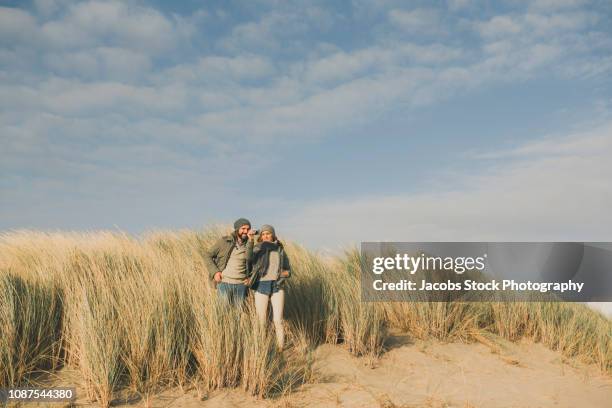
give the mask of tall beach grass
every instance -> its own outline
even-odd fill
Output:
[[[293,275],[288,283],[285,312],[288,337],[287,350],[276,350],[272,328],[262,328],[254,317],[252,301],[248,301],[242,309],[229,307],[217,297],[203,262],[203,253],[223,231],[210,229],[203,231],[154,232],[138,238],[117,232],[70,233],[8,232],[0,236],[0,387],[28,384],[40,372],[57,370],[66,365],[79,370],[90,398],[107,407],[120,393],[134,395],[147,402],[153,394],[168,386],[188,387],[195,384],[204,394],[225,387],[240,387],[250,394],[265,397],[284,394],[310,379],[313,348],[322,343],[340,344],[355,355],[376,357],[383,352],[388,328],[405,330],[415,337],[471,341],[481,332],[490,332],[513,341],[528,337],[570,357],[598,365],[603,373],[612,374],[612,322],[601,315],[581,305],[561,303],[470,303],[454,302],[374,303],[362,302],[359,283],[359,254],[355,249],[332,260],[323,260],[314,253],[292,243],[285,245],[293,267]]]

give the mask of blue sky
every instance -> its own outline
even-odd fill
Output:
[[[258,1],[180,2],[39,0],[30,2],[0,2],[0,230],[27,228],[84,230],[118,228],[135,233],[158,228],[197,228],[247,215],[256,224],[273,223],[282,235],[316,248],[336,248],[367,240],[612,240],[612,169],[612,4],[604,1],[556,0],[490,2],[459,0],[445,2],[353,1],[332,2]]]

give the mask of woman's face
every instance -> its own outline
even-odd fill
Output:
[[[269,231],[264,231],[261,233],[261,237],[262,241],[272,242],[273,240],[273,236],[271,232]]]

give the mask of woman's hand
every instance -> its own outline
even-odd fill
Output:
[[[280,273],[280,277],[285,278],[289,277],[289,271],[287,270],[285,270]]]
[[[247,278],[243,280],[243,284],[248,286],[249,284],[249,279]]]

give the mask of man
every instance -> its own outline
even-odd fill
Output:
[[[210,249],[205,255],[205,262],[212,279],[216,282],[220,295],[224,297],[232,304],[241,304],[248,292],[248,287],[244,284],[248,274],[248,268],[246,252],[249,234],[253,234],[250,221],[244,218],[240,218],[234,222],[234,230],[232,234],[220,238]]]

